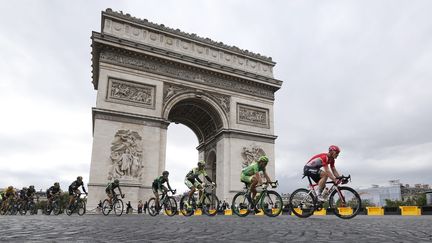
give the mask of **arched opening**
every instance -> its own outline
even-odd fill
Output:
[[[184,124],[191,129],[196,135],[200,144],[204,143],[219,131],[223,126],[222,120],[217,110],[210,104],[202,99],[198,98],[188,98],[182,100],[178,102],[173,106],[169,112],[168,116],[168,120],[171,122]]]
[[[167,137],[166,160],[165,169],[170,172],[169,178],[171,187],[178,190],[176,192],[181,193],[187,191],[188,189],[184,183],[184,178],[188,171],[197,165],[198,157],[196,148],[198,145],[198,141],[196,135],[187,127],[185,125],[172,123],[169,126],[167,133]]]
[[[171,185],[177,188],[180,192],[184,192],[188,190],[184,183],[184,178],[188,171],[197,166],[198,160],[206,160],[206,169],[207,173],[212,180],[216,182],[216,153],[215,148],[210,148],[205,145],[212,140],[219,130],[223,128],[222,118],[217,110],[213,105],[200,98],[191,98],[189,97],[178,101],[170,108],[167,119],[172,123],[168,126],[167,137],[167,148],[165,169],[171,171],[175,171],[176,175],[170,176]],[[194,133],[197,140],[192,138]]]

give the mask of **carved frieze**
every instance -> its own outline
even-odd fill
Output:
[[[237,103],[237,123],[268,128],[269,126],[269,110],[267,109],[257,107],[244,104]]]
[[[254,145],[250,145],[249,147],[243,147],[243,149],[241,153],[241,157],[243,158],[242,165],[243,168],[247,167],[249,165],[253,162],[258,160],[258,158],[266,154],[263,149],[258,146]]]
[[[126,103],[132,105],[145,107],[154,109],[155,105],[155,86],[134,83],[127,81],[114,78],[109,78],[108,83],[107,100],[110,101],[120,103]]]
[[[131,20],[137,24],[131,24],[129,17],[111,11],[103,14],[104,20],[104,27],[103,32],[136,42],[146,44],[195,57],[198,58],[253,73],[256,73],[268,77],[273,77],[272,69],[275,63],[270,58],[234,47],[233,47],[213,41],[207,38],[201,38],[194,34],[189,34],[179,31],[173,31],[169,28],[145,21],[133,21],[137,18]],[[116,15],[115,19],[108,15]]]
[[[192,69],[188,66],[178,65],[161,61],[162,60],[148,58],[147,56],[141,55],[129,55],[125,53],[120,53],[113,50],[104,50],[100,53],[100,57],[99,61],[118,65],[166,76],[185,80],[197,83],[204,84],[215,87],[265,98],[274,99],[274,90],[270,87],[257,86],[252,83],[243,82],[235,78],[228,76],[223,76]]]
[[[114,137],[111,148],[111,153],[110,157],[111,163],[108,175],[108,180],[117,179],[127,179],[132,180],[141,179],[143,173],[142,152],[142,138],[137,132],[128,130],[118,130]]]

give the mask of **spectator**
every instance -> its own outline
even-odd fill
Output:
[[[224,200],[223,204],[222,205],[223,210],[229,209],[229,204]]]
[[[138,214],[141,214],[143,210],[143,204],[141,200],[140,199],[137,208],[138,206]]]
[[[130,201],[127,201],[129,202],[125,205],[127,206],[126,209],[126,214],[131,214],[132,212],[132,207]]]
[[[148,203],[146,200],[143,207],[144,211],[144,214],[146,214],[148,207]]]
[[[100,199],[100,203],[99,201],[98,205],[96,209],[98,213],[101,213],[102,212],[103,204],[102,206],[102,202]]]

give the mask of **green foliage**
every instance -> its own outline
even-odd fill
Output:
[[[361,203],[362,205],[362,207],[374,207],[377,205],[375,204],[369,200],[367,199],[362,199]]]
[[[47,201],[45,200],[44,200],[37,202],[37,206],[36,204],[37,209],[45,209],[46,207]]]
[[[417,206],[426,206],[427,203],[426,194],[424,193],[420,195],[418,195],[416,202],[417,202]]]
[[[394,200],[386,199],[385,200],[386,203],[385,203],[387,207],[395,207],[404,206],[408,206],[407,203],[407,202],[402,201],[398,200]]]
[[[425,206],[426,204],[426,195],[427,194],[423,193],[408,198],[408,199],[404,201],[396,200],[385,199],[386,205],[388,207],[410,206]]]

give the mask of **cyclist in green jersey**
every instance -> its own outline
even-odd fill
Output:
[[[158,208],[157,211],[159,208],[159,191],[163,192],[168,190],[173,191],[170,186],[168,178],[169,174],[169,172],[167,171],[163,171],[162,176],[157,177],[153,182],[152,185],[152,189],[155,196],[156,204]],[[163,185],[166,181],[168,188]]]
[[[261,156],[257,161],[252,163],[248,166],[246,167],[242,170],[240,180],[250,186],[250,190],[252,194],[252,198],[255,198],[257,191],[256,192],[256,187],[259,182],[261,182],[261,179],[259,173],[260,171],[263,172],[265,178],[267,182],[271,182],[271,180],[267,173],[265,169],[269,161],[268,157],[266,156]]]
[[[215,181],[214,183],[207,174],[205,170],[205,161],[199,161],[198,163],[198,167],[194,168],[190,171],[188,173],[186,176],[185,181],[184,181],[186,185],[190,190],[189,194],[189,198],[191,198],[198,187],[198,189],[199,189],[203,187],[203,183],[199,177],[201,175],[203,175],[208,181],[214,185],[215,185]]]

